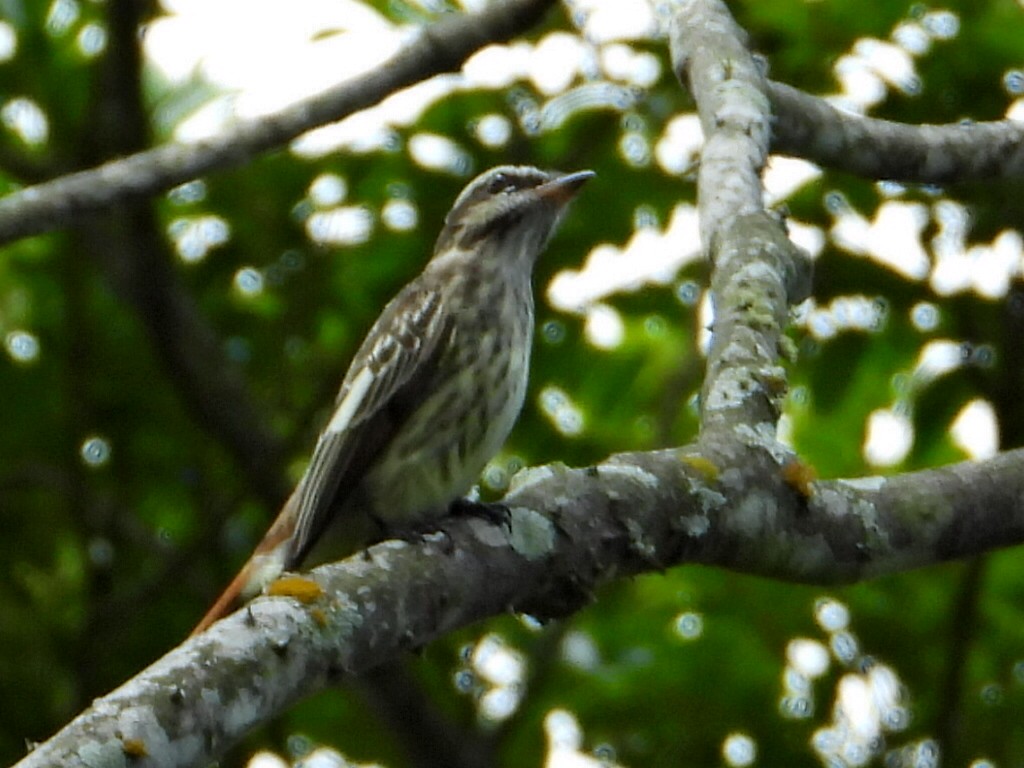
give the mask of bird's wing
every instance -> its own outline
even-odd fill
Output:
[[[259,589],[286,569],[294,568],[305,557],[331,519],[339,488],[347,485],[350,489],[416,406],[435,371],[438,355],[451,332],[440,291],[418,280],[407,286],[387,305],[353,359],[337,397],[332,418],[319,437],[309,468],[249,560],[192,632],[198,634],[224,615],[242,594]]]
[[[389,441],[419,399],[422,385],[434,372],[439,350],[443,348],[447,332],[441,292],[417,281],[405,288],[387,306],[369,333],[353,360],[341,386],[330,421],[320,435],[309,466],[296,491],[298,507],[285,568],[291,568],[301,562],[329,522],[339,488],[358,478],[377,454]]]

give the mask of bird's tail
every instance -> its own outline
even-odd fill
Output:
[[[222,618],[235,608],[249,584],[254,559],[250,559],[234,578],[191,632],[190,637],[202,633],[215,622]]]
[[[295,565],[287,562],[292,534],[295,528],[295,493],[286,503],[266,534],[249,559],[192,631],[190,637],[199,634],[226,615],[244,599],[252,597],[280,575],[286,568]]]

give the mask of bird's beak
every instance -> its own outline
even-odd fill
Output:
[[[596,175],[593,171],[585,170],[563,175],[536,187],[534,191],[539,198],[549,200],[557,205],[564,205],[574,198],[582,186],[590,179]]]

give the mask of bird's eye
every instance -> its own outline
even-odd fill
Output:
[[[489,181],[488,190],[491,194],[507,193],[514,190],[515,186],[511,179],[504,173],[498,173]]]

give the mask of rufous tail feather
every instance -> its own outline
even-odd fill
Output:
[[[241,596],[249,583],[253,561],[251,558],[234,578],[191,632],[190,637],[197,635],[205,631],[214,623],[225,616],[235,608],[240,601]]]
[[[290,498],[250,558],[193,630],[190,637],[201,633],[240,604],[243,598],[250,597],[279,576],[285,568],[290,539],[295,529],[297,491]]]

